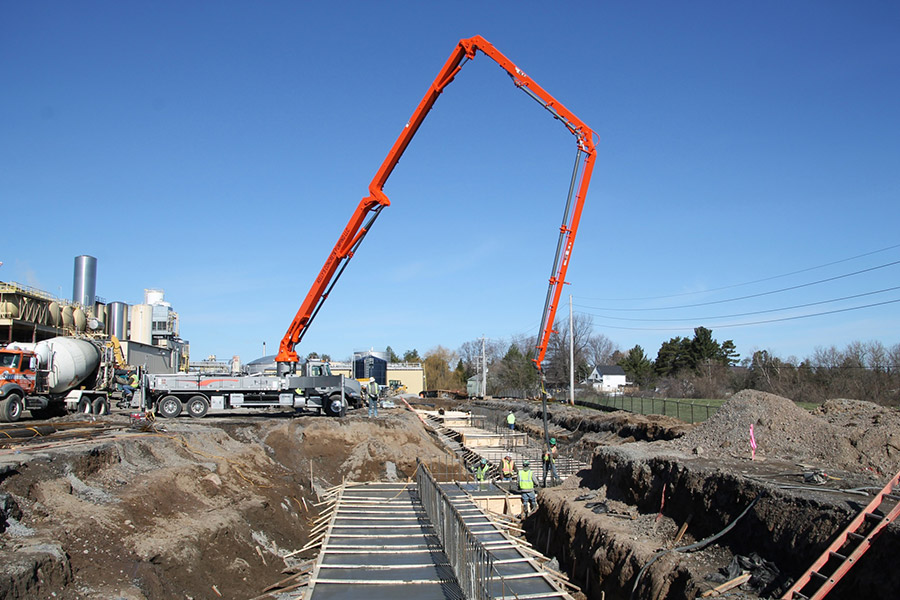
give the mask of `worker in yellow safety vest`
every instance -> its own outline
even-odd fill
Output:
[[[479,489],[484,489],[490,467],[486,459],[482,458],[478,466],[474,468],[475,477],[479,485]]]
[[[511,431],[515,429],[515,417],[514,413],[510,410],[507,416],[507,422],[508,426]]]
[[[513,459],[508,455],[502,459],[501,464],[501,469],[502,477],[504,481],[511,481],[513,474],[515,471],[515,465]]]
[[[546,488],[547,475],[552,472],[553,481],[558,481],[559,479],[555,465],[558,454],[557,442],[555,438],[550,438],[548,447],[543,456],[543,479],[542,486]]]
[[[486,481],[489,466],[486,459],[482,458],[480,463],[475,472],[476,479],[480,482]]]
[[[533,510],[530,510],[531,505],[536,510],[537,506],[536,495],[534,489],[534,481],[533,474],[529,467],[530,464],[528,460],[524,460],[522,469],[518,471],[518,486],[522,498],[523,514],[527,516]]]

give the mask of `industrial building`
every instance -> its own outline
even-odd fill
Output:
[[[354,352],[352,362],[340,361],[331,361],[330,365],[333,374],[361,380],[366,380],[373,376],[380,386],[386,386],[398,393],[408,393],[418,395],[425,387],[424,369],[421,363],[389,362],[388,355],[384,352],[369,350]]]
[[[97,258],[83,254],[74,259],[73,291],[71,300],[59,298],[39,289],[13,282],[0,282],[0,343],[35,342],[59,336],[71,336],[75,335],[106,339],[116,338],[120,343],[126,363],[160,373],[173,372],[185,369],[189,359],[189,344],[178,336],[178,315],[164,298],[164,290],[146,288],[143,303],[131,306],[120,301],[108,302],[97,295]]]

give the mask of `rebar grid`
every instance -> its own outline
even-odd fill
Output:
[[[438,485],[425,465],[420,462],[416,474],[417,489],[427,515],[434,526],[436,534],[442,545],[452,569],[467,600],[488,600],[492,597],[490,592],[494,573],[493,557],[484,546],[468,529],[463,519],[446,494]]]

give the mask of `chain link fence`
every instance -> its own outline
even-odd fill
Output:
[[[618,395],[616,396],[588,396],[576,397],[575,401],[577,405],[600,409],[621,410],[644,415],[664,415],[673,417],[688,423],[698,423],[706,420],[717,411],[720,405],[719,403],[712,404],[662,398],[650,398]]]

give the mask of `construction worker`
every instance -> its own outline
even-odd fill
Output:
[[[130,373],[126,372],[116,377],[116,382],[118,389],[122,391],[124,399],[130,399],[137,387],[136,382],[136,376],[133,371]]]
[[[507,416],[507,423],[510,430],[513,431],[515,428],[515,417],[514,413],[510,410]]]
[[[534,481],[532,472],[530,469],[530,464],[528,460],[524,460],[522,469],[518,471],[518,486],[522,500],[523,515],[526,516],[531,512],[530,507],[537,508],[536,495],[534,489]]]
[[[370,377],[366,388],[366,392],[368,396],[368,417],[373,418],[377,418],[378,414],[378,408],[377,404],[379,391],[379,387],[374,377]]]
[[[555,438],[550,438],[548,448],[543,455],[543,476],[542,487],[546,487],[546,481],[548,472],[552,471],[552,476],[554,482],[559,480],[555,465],[556,459],[558,455],[557,443]]]
[[[479,485],[479,489],[483,488],[486,481],[488,477],[489,466],[487,460],[483,457],[478,465],[478,466],[472,469],[475,475],[475,478]]]
[[[502,458],[501,465],[501,469],[502,477],[504,481],[511,481],[512,479],[513,473],[515,473],[515,465],[513,459],[508,455]]]

